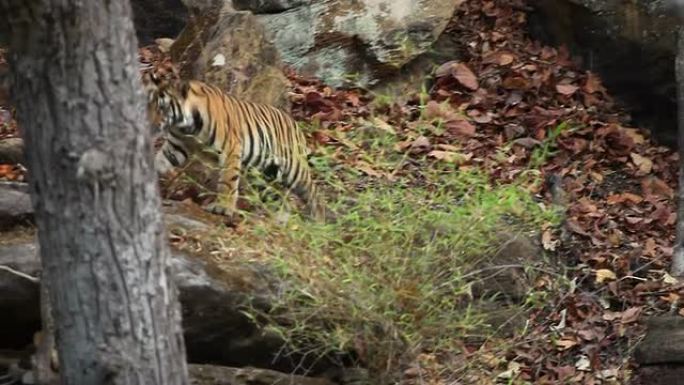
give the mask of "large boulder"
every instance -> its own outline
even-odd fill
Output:
[[[357,86],[372,86],[396,73],[405,65],[431,49],[454,15],[455,11],[464,0],[359,0],[347,1],[325,0],[285,1],[290,8],[283,12],[273,13],[273,6],[251,7],[268,32],[267,36],[280,51],[283,61],[304,74],[319,77],[332,86],[349,84]],[[234,0],[237,6],[245,2]]]
[[[650,129],[657,140],[668,145],[676,146],[676,97],[674,69],[674,61],[676,50],[676,34],[679,24],[676,13],[670,6],[677,1],[647,0],[626,1],[618,0],[537,0],[529,3],[536,8],[530,15],[530,28],[533,36],[553,45],[565,44],[585,68],[599,73],[608,89],[627,107],[636,122]]]
[[[173,62],[180,63],[181,77],[202,79],[217,84],[227,91],[245,99],[286,107],[287,80],[282,73],[283,63],[304,75],[318,77],[331,86],[351,86],[370,87],[387,85],[387,81],[408,76],[423,78],[442,57],[434,57],[435,52],[447,52],[447,61],[454,58],[454,44],[440,44],[440,40],[463,0],[357,0],[347,1],[325,0],[181,0],[189,11],[190,16],[185,27],[171,47]]]
[[[270,104],[286,110],[289,106],[287,96],[289,82],[282,72],[282,65],[277,50],[267,39],[262,25],[250,11],[236,11],[220,2],[196,5],[186,26],[171,47],[171,55],[175,63],[179,63],[181,77],[203,80],[219,86],[225,91],[246,100]]]

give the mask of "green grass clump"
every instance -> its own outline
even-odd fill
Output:
[[[486,316],[473,300],[471,288],[477,275],[471,274],[484,256],[491,255],[499,245],[499,234],[539,228],[541,224],[555,221],[555,214],[534,202],[527,190],[517,185],[492,186],[486,174],[470,171],[450,170],[428,175],[420,186],[403,187],[386,181],[328,203],[338,213],[334,224],[319,224],[293,216],[284,224],[276,225],[271,221],[257,223],[251,231],[263,244],[250,246],[264,251],[285,284],[279,289],[278,302],[268,317],[270,327],[282,335],[295,352],[318,356],[355,351],[361,362],[376,374],[391,373],[420,352],[459,351],[463,338],[487,335]]]

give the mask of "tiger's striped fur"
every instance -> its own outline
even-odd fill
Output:
[[[165,140],[155,159],[158,172],[165,173],[172,167],[179,167],[185,164],[191,155],[205,145],[217,153],[220,170],[217,201],[205,209],[213,213],[231,217],[236,211],[240,173],[243,167],[255,167],[264,172],[275,173],[275,179],[291,190],[307,204],[309,214],[317,219],[323,219],[325,211],[317,195],[317,189],[312,179],[312,173],[307,160],[308,148],[303,134],[292,117],[277,108],[268,105],[243,101],[227,94],[217,87],[200,81],[161,82],[152,75],[147,75],[144,82],[148,96],[148,110],[151,122],[159,127],[165,136]]]

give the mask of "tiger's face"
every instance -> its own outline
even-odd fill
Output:
[[[162,135],[170,133],[172,131],[177,135],[190,135],[193,131],[193,126],[194,122],[192,114],[188,112],[187,100],[188,84],[182,81],[163,80],[151,73],[146,75],[143,81],[148,98],[147,105],[149,119],[155,132]]]
[[[147,97],[147,104],[148,118],[152,127],[154,134],[158,135],[161,133],[168,131],[169,121],[168,117],[173,112],[171,111],[172,97],[171,88],[168,82],[162,80],[152,73],[147,73],[143,75],[143,84],[145,93]]]

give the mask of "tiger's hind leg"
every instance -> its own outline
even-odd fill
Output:
[[[238,190],[241,167],[240,153],[239,148],[232,148],[228,154],[221,154],[219,158],[220,175],[218,179],[217,194],[216,200],[211,204],[205,207],[205,210],[211,213],[227,217],[233,219],[237,208]]]

